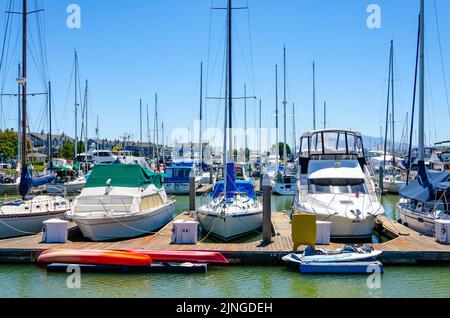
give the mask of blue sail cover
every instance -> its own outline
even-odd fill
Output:
[[[236,185],[235,166],[233,162],[226,164],[227,173],[226,176],[226,198],[229,199],[229,198],[233,198],[236,191]]]
[[[245,193],[249,198],[256,199],[253,183],[248,181],[238,180],[232,184],[232,189],[233,190],[228,193],[232,196],[236,193]],[[214,185],[213,193],[213,197],[214,199],[220,196],[224,191],[224,181],[220,181]]]
[[[450,181],[450,172],[431,172],[427,170],[423,167],[419,167],[419,171],[417,177],[409,184],[400,191],[400,195],[405,198],[422,202],[426,202],[434,198],[436,190],[440,184]]]
[[[51,175],[43,177],[37,178],[32,178],[32,177],[26,166],[22,168],[20,185],[19,186],[19,192],[22,197],[23,197],[27,196],[31,188],[41,186],[50,183],[55,180],[55,176]]]

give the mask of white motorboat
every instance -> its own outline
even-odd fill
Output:
[[[15,194],[19,193],[20,176],[19,178],[7,180],[0,183],[0,195],[11,194]]]
[[[394,194],[399,194],[401,189],[405,187],[407,183],[406,181],[406,177],[401,174],[397,174],[395,175],[388,175],[383,178],[383,188],[386,192]]]
[[[94,241],[105,241],[129,238],[148,234],[166,225],[173,217],[175,206],[175,200],[167,196],[161,182],[161,175],[153,173],[139,164],[133,163],[131,164],[116,164],[96,165],[93,170],[80,196],[75,199],[72,209],[67,217],[76,222],[84,236]]]
[[[195,180],[195,190],[200,186],[203,176],[197,174],[195,167],[195,161],[190,159],[181,159],[179,160],[174,160],[171,165],[164,170],[164,174],[163,183],[165,190],[168,194],[175,195],[188,195],[190,192],[190,176],[194,174]]]
[[[384,214],[384,209],[376,192],[367,164],[367,160],[364,154],[362,136],[359,132],[343,130],[320,130],[303,134],[301,141],[300,164],[297,183],[297,192],[293,207],[293,213],[306,213],[316,215],[317,220],[332,222],[331,229],[331,237],[335,239],[355,239],[370,240],[377,216]]]
[[[70,194],[79,193],[84,187],[86,183],[86,179],[81,172],[77,172],[65,159],[53,159],[51,166],[46,169],[46,173],[50,174],[54,174],[56,178],[52,183],[45,185],[47,193],[56,194]]]
[[[54,183],[48,184],[46,185],[46,189],[47,193],[58,194],[64,193],[71,194],[77,193],[81,192],[84,187],[86,184],[86,180],[84,176],[80,177],[77,177],[76,179],[62,183]]]
[[[322,249],[316,249],[309,247],[301,254],[292,253],[283,257],[282,260],[288,263],[300,264],[305,263],[344,263],[368,261],[375,261],[382,253],[382,251],[374,251],[370,246],[364,246],[361,248],[351,245],[347,245],[334,251]]]
[[[278,174],[275,181],[275,185],[273,190],[273,194],[274,193],[278,195],[289,196],[295,196],[297,187],[297,180],[295,175],[283,174]]]

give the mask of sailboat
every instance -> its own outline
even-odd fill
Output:
[[[395,139],[395,117],[394,96],[395,98],[394,89],[394,42],[391,40],[390,53],[389,69],[388,92],[388,98],[386,114],[385,144],[384,148],[383,165],[383,171],[387,172],[383,179],[383,190],[390,193],[398,194],[401,188],[403,188],[406,184],[406,175],[401,174],[406,170],[401,171],[400,167],[403,160],[400,158],[396,158]],[[390,102],[392,106],[391,115],[391,137],[392,147],[391,151],[392,155],[390,161],[390,169],[386,170],[387,152],[387,148],[389,117],[389,110]]]
[[[232,0],[228,0],[227,7],[227,64],[226,98],[225,125],[224,152],[226,159],[223,167],[224,173],[224,180],[215,183],[212,192],[205,203],[200,206],[196,214],[200,224],[204,232],[209,233],[225,241],[229,241],[235,238],[255,231],[262,227],[263,215],[263,208],[261,202],[256,198],[253,182],[245,180],[236,180],[234,159],[232,126],[233,120],[233,102],[232,85],[233,81],[232,64]]]
[[[82,190],[86,183],[86,179],[78,167],[69,168],[69,170],[66,165],[54,165],[53,160],[50,160],[48,169],[49,173],[54,174],[56,177],[54,181],[46,185],[46,191],[49,193],[64,193],[62,194],[71,193],[77,193]],[[78,80],[79,76],[78,63],[78,55],[75,50],[74,64],[75,70],[75,143],[75,157],[76,165],[78,165],[78,139],[77,126],[78,107],[79,105],[77,100],[78,96]],[[87,112],[87,98],[85,98],[85,103],[83,113]],[[51,154],[51,143],[49,143],[49,151]],[[49,107],[49,112],[51,115],[51,107]],[[63,159],[59,159],[59,161],[66,161]],[[86,93],[87,91],[87,82],[86,84]],[[86,142],[85,148],[87,148],[87,144]]]
[[[435,224],[436,220],[450,220],[450,172],[432,172],[427,169],[425,163],[425,127],[424,123],[425,111],[425,38],[424,27],[425,23],[424,4],[424,0],[421,0],[419,42],[419,58],[420,62],[419,73],[419,133],[418,170],[416,178],[399,192],[402,198],[398,202],[397,207],[402,223],[423,234],[429,236],[435,236]]]
[[[28,167],[27,158],[27,86],[29,82],[27,80],[27,44],[27,0],[23,0],[23,10],[22,14],[23,30],[22,63],[22,74],[17,81],[21,85],[22,107],[21,117],[22,119],[22,135],[21,154],[21,175],[19,189],[21,199],[12,202],[8,202],[0,206],[0,239],[30,235],[38,233],[42,230],[43,221],[54,218],[58,218],[63,219],[65,214],[69,209],[70,205],[68,201],[62,197],[58,196],[43,195],[39,196],[28,196],[30,190],[34,187],[42,186],[55,179],[52,175],[39,178],[32,178],[31,174]]]
[[[278,173],[275,178],[274,183],[274,187],[273,192],[279,195],[294,196],[296,192],[296,176],[287,172],[288,159],[287,156],[287,111],[286,88],[286,47],[284,47],[284,98],[283,102],[284,108],[284,145],[283,154],[284,166],[283,173]]]

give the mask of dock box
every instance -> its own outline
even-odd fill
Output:
[[[197,244],[198,240],[198,228],[199,222],[191,220],[175,220],[173,223],[172,244]]]
[[[437,219],[439,220],[435,220],[435,228],[436,238],[439,243],[444,244],[450,244],[450,220],[443,220]]]
[[[68,239],[68,230],[69,222],[64,220],[56,219],[51,219],[43,222],[43,235],[42,239],[43,243],[66,243]]]

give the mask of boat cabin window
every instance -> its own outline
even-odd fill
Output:
[[[310,181],[310,191],[313,193],[330,194],[357,194],[355,193],[365,194],[366,190],[364,184],[364,180],[354,179],[315,179]]]
[[[184,179],[189,179],[191,169],[175,168],[176,169],[172,169],[172,176],[173,178]]]

